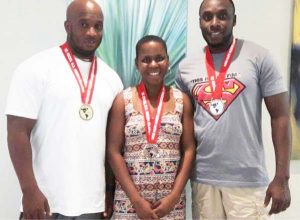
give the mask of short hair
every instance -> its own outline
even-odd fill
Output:
[[[228,0],[231,4],[233,8],[233,14],[235,14],[235,6],[233,0]],[[205,0],[203,0],[201,3],[200,7],[199,8],[199,13],[201,10],[201,8]]]
[[[159,43],[161,43],[163,46],[167,54],[168,54],[167,50],[167,46],[165,41],[162,38],[155,35],[147,35],[143,37],[137,42],[136,47],[136,59],[138,58],[139,50],[142,45],[142,44],[153,41]]]

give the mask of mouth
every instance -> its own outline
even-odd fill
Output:
[[[85,44],[89,46],[95,46],[97,43],[98,42],[94,39],[89,39],[85,41]]]
[[[152,76],[158,76],[159,74],[159,72],[157,71],[153,72],[149,72],[149,75]]]
[[[210,33],[211,37],[218,37],[222,35],[222,32],[214,32]]]

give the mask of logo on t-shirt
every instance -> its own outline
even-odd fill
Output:
[[[195,84],[192,90],[192,93],[194,97],[203,108],[217,121],[227,110],[230,105],[245,88],[245,85],[243,84],[238,80],[234,78],[224,79],[224,85],[222,89],[222,99],[224,106],[224,111],[219,115],[215,115],[211,114],[209,107],[213,98],[212,99],[212,94],[211,89],[208,82],[199,82]]]

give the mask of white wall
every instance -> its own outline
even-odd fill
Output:
[[[65,33],[63,27],[63,22],[65,18],[66,1],[58,0],[45,1],[35,0],[2,0],[0,9],[1,23],[0,46],[1,50],[0,69],[1,67],[0,82],[0,185],[0,219],[16,219],[18,215],[18,211],[20,199],[20,192],[18,182],[10,161],[6,141],[6,120],[4,116],[4,109],[7,92],[12,73],[17,64],[26,58],[43,49],[48,48],[61,43],[65,40]],[[269,49],[277,62],[288,84],[288,77],[291,25],[292,0],[235,0],[237,17],[237,25],[234,30],[235,36],[253,41]],[[198,10],[201,0],[188,0],[189,4],[188,29],[188,50],[192,53],[199,51],[204,42],[199,29],[198,18]],[[292,194],[292,204],[289,210],[282,214],[276,216],[276,219],[298,219],[297,207],[300,207],[300,190],[296,187],[300,182],[300,161],[294,161],[292,164],[290,185]],[[269,171],[272,177],[274,171],[274,154],[270,137],[269,118],[264,109],[263,121],[264,141],[266,148],[266,152]]]
[[[66,1],[58,0],[50,0],[46,1],[36,0],[1,0],[0,14],[1,18],[0,51],[0,129],[0,219],[17,219],[18,217],[20,202],[20,188],[9,157],[6,141],[6,119],[4,116],[4,110],[7,93],[11,75],[18,63],[39,51],[59,44],[65,42],[65,33],[63,25],[65,18],[65,10],[67,5]]]

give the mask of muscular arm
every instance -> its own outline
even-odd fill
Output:
[[[111,109],[108,120],[107,133],[107,150],[108,160],[114,173],[116,178],[127,195],[135,208],[140,219],[156,219],[157,217],[152,210],[150,203],[141,197],[132,180],[130,176],[125,162],[122,155],[122,148],[124,145],[125,112],[124,105],[123,94],[119,94],[116,98]]]
[[[23,195],[22,204],[23,202],[23,217],[31,219],[41,218],[45,218],[50,212],[47,200],[46,199],[39,189],[34,175],[32,164],[32,154],[30,140],[30,135],[33,128],[35,124],[36,120],[14,116],[8,115],[7,117],[8,145],[10,156],[18,178],[21,188]]]
[[[265,206],[269,203],[272,197],[272,206],[269,214],[278,213],[288,208],[290,204],[290,193],[288,184],[289,176],[289,167],[291,147],[291,136],[289,116],[288,109],[288,94],[287,92],[265,98],[265,103],[270,114],[271,118],[272,138],[274,146],[276,163],[276,169],[275,176],[268,188],[266,193]]]
[[[182,119],[183,131],[180,144],[182,153],[181,161],[180,165],[174,184],[172,192],[166,197],[153,206],[156,206],[155,211],[158,216],[162,217],[166,215],[175,208],[174,207],[178,202],[180,198],[182,192],[190,176],[190,174],[195,157],[195,144],[194,131],[193,110],[192,105],[187,95],[183,94],[183,115]]]

